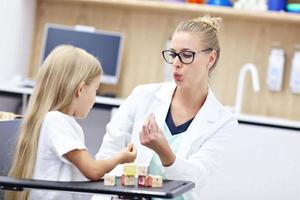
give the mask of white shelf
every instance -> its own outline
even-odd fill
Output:
[[[300,14],[296,14],[284,12],[262,11],[255,11],[239,10],[228,7],[212,6],[203,4],[181,3],[175,3],[154,1],[140,0],[41,0],[39,1],[44,2],[67,3],[72,3],[93,4],[97,4],[107,6],[111,6],[128,8],[135,9],[146,9],[157,10],[161,11],[182,13],[209,14],[235,18],[240,19],[257,20],[261,21],[263,20],[267,21],[284,22],[300,24]]]

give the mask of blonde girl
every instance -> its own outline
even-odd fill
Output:
[[[83,132],[81,128],[74,118],[85,118],[95,102],[95,95],[100,83],[100,77],[102,73],[102,69],[100,64],[97,59],[83,50],[69,45],[64,45],[58,47],[51,52],[41,67],[38,73],[36,86],[30,100],[23,122],[16,149],[15,157],[8,176],[20,178],[29,178],[46,180],[67,181],[85,180],[84,176],[89,179],[94,180],[98,180],[106,173],[110,171],[117,165],[122,163],[135,161],[136,153],[135,147],[131,144],[108,159],[102,160],[94,160],[88,152],[84,144],[84,139]],[[8,200],[36,199],[73,199],[77,196],[68,193],[32,191],[30,192],[9,192],[5,194]]]

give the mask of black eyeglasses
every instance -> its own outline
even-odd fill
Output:
[[[212,48],[206,48],[208,49],[201,50],[197,52],[192,51],[188,50],[182,51],[178,53],[175,52],[171,50],[166,50],[162,51],[162,54],[165,61],[170,64],[174,64],[173,63],[175,59],[177,55],[178,56],[181,63],[186,64],[191,64],[194,60],[195,54],[198,53],[209,51],[212,51]]]

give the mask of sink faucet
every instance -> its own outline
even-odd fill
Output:
[[[238,82],[236,95],[235,102],[235,114],[237,115],[241,113],[242,101],[243,97],[244,81],[247,71],[251,71],[250,72],[252,78],[252,82],[253,90],[257,93],[260,89],[258,74],[257,70],[255,65],[251,63],[247,63],[243,65],[241,69],[240,69]]]

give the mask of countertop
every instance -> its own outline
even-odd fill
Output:
[[[256,115],[242,114],[238,114],[237,117],[239,123],[253,124],[257,125],[268,126],[293,129],[300,130],[300,121],[281,118],[269,117]],[[31,94],[33,90],[32,88],[25,87],[9,82],[6,83],[0,83],[0,92],[8,92],[29,95]],[[114,98],[102,96],[97,96],[96,99],[96,104],[103,104],[117,107],[120,106],[123,101],[123,99],[118,98]],[[232,106],[226,106],[226,108],[232,111],[234,110]]]

